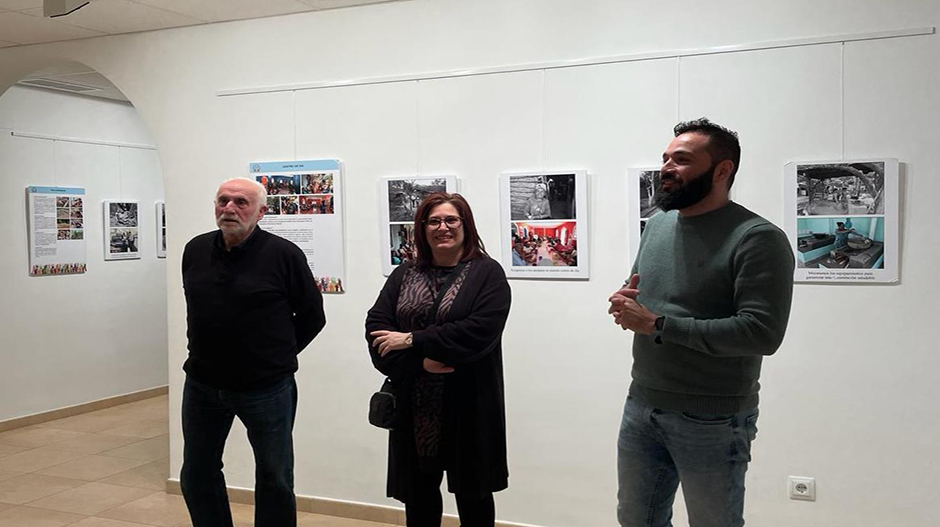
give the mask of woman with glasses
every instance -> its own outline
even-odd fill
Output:
[[[448,490],[455,494],[462,527],[492,527],[496,519],[493,493],[508,487],[501,336],[510,309],[511,291],[500,264],[488,257],[477,232],[470,207],[460,194],[434,193],[422,200],[415,214],[416,260],[400,265],[388,279],[366,319],[366,336],[374,366],[395,384],[402,413],[389,438],[388,495],[405,503],[408,527],[440,527],[442,515],[441,481],[446,471]]]

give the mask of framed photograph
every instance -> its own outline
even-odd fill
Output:
[[[414,244],[414,216],[420,203],[429,195],[436,192],[457,192],[457,175],[439,175],[437,176],[393,176],[380,179],[378,185],[380,220],[380,251],[383,275],[388,276],[400,263],[416,258],[416,250]]]
[[[511,173],[502,174],[500,181],[502,229],[502,262],[508,278],[575,279],[589,279],[589,264],[587,208],[587,175],[585,170],[571,171]]]
[[[83,205],[85,188],[77,188],[46,186],[31,186],[27,189],[27,223],[28,227],[30,276],[47,276],[85,273],[87,266]]]
[[[640,167],[627,169],[627,207],[629,219],[628,226],[628,235],[629,261],[631,265],[635,260],[641,237],[647,221],[662,210],[656,205],[655,196],[656,190],[659,185],[659,167]]]
[[[156,247],[156,256],[159,258],[166,258],[166,222],[165,203],[161,201],[155,202],[156,226],[156,238],[157,242]]]
[[[796,162],[785,165],[785,229],[793,247],[796,259],[795,280],[799,282],[844,283],[890,283],[898,281],[899,211],[898,189],[899,165],[897,158],[820,162]]]
[[[103,201],[104,232],[104,260],[123,260],[140,258],[139,245],[139,216],[138,203],[134,201]]]
[[[345,290],[345,229],[342,208],[343,182],[341,161],[334,159],[261,162],[248,164],[250,177],[267,188],[266,214],[259,223],[262,228],[291,241],[304,252],[311,270],[322,293],[327,294],[342,294]]]

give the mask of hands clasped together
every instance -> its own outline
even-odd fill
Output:
[[[623,287],[609,297],[610,306],[607,312],[612,315],[615,323],[625,330],[630,330],[642,335],[650,335],[655,332],[657,315],[646,308],[637,301],[639,291],[638,287],[640,279],[639,275],[633,274],[625,283]]]
[[[384,357],[390,352],[409,349],[412,347],[412,342],[413,334],[386,330],[378,330],[370,333],[371,336],[375,337],[372,346],[377,349],[379,356]],[[423,369],[429,373],[436,374],[444,374],[453,372],[454,368],[447,365],[441,362],[425,357],[423,360]]]

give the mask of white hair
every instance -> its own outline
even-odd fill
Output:
[[[250,183],[256,187],[257,195],[260,201],[261,205],[266,205],[267,192],[266,187],[254,179],[245,177],[237,177],[235,178],[231,178],[224,181],[220,184],[220,188],[224,185],[231,182],[242,181],[246,181]]]

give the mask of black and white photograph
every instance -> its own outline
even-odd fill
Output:
[[[276,196],[268,196],[266,200],[267,202],[266,215],[277,215],[281,214],[280,198]]]
[[[662,210],[655,204],[655,195],[660,182],[659,174],[659,170],[645,170],[640,172],[639,179],[640,219],[648,219]],[[642,222],[641,229],[645,226],[645,222]]]
[[[509,184],[511,219],[515,221],[540,220],[568,220],[576,218],[576,176],[571,174],[533,175],[511,175]]]
[[[129,253],[137,253],[137,228],[113,228],[110,230],[109,249],[110,253],[114,254]]]
[[[425,197],[435,192],[447,192],[447,180],[443,178],[422,178],[420,179],[398,179],[388,180],[388,194],[389,222],[396,222],[412,221],[418,206]]]
[[[797,165],[797,215],[802,216],[875,215],[885,214],[884,192],[885,182],[885,171],[884,162],[868,162],[815,164]]]
[[[414,233],[414,226],[411,222],[410,224],[393,224],[389,226],[390,236],[390,259],[391,265],[396,266],[408,261],[414,260],[417,256],[416,251]]]
[[[122,227],[138,227],[138,204],[135,202],[110,202],[108,211],[109,217],[109,224],[111,228]]]
[[[333,176],[328,173],[318,173],[314,174],[304,174],[300,175],[301,186],[300,191],[301,194],[329,194],[333,193]]]
[[[257,181],[266,187],[267,192],[269,196],[282,195],[300,194],[300,175],[265,175],[256,177]]]
[[[104,254],[105,260],[117,260],[136,259],[140,258],[138,244],[139,230],[138,202],[129,200],[115,201],[103,200],[104,222],[103,236],[104,240]]]
[[[167,254],[166,245],[166,210],[165,203],[161,201],[155,202],[156,232],[156,256],[159,258],[166,258]]]

